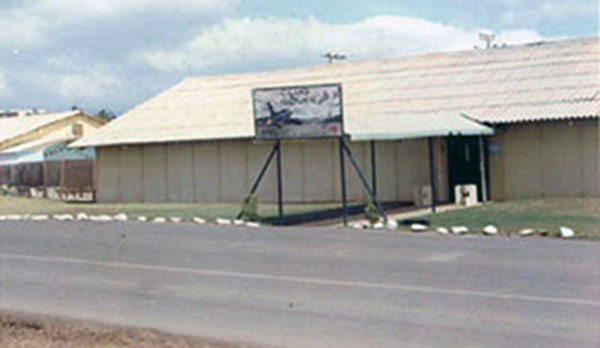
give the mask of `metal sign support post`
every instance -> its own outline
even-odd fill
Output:
[[[282,190],[282,177],[281,154],[281,142],[278,138],[276,143],[277,153],[277,170],[278,204],[278,224],[283,226],[283,213]]]
[[[273,158],[278,152],[279,150],[278,143],[276,143],[270,153],[263,165],[259,173],[259,174],[255,180],[249,194],[251,196],[256,193],[257,190]],[[243,216],[241,211],[237,216],[238,220],[239,219]]]
[[[347,197],[346,190],[345,164],[344,155],[344,146],[345,148],[343,137],[339,137],[339,143],[338,148],[339,146],[340,166],[340,179],[341,187],[342,209],[342,219],[344,226],[348,225]]]
[[[436,213],[436,201],[435,203],[436,196],[435,171],[434,151],[433,140],[432,136],[427,138],[428,142],[429,162],[430,172],[430,176],[431,198],[431,209],[432,213]]]
[[[377,182],[376,161],[376,156],[375,141],[371,139],[370,145],[371,167],[371,175],[372,183],[373,197],[377,197]]]
[[[345,151],[361,182],[365,190],[368,194],[371,200],[377,209],[379,214],[383,217],[386,222],[387,220],[387,216],[384,211],[380,203],[377,198],[376,198],[360,168],[354,158],[349,147],[347,146],[342,138],[340,138],[340,145]]]

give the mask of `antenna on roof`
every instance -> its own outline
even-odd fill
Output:
[[[346,55],[334,51],[330,51],[322,55],[323,58],[327,58],[330,65],[336,62],[337,61],[346,59]]]
[[[479,39],[484,42],[485,42],[485,48],[488,49],[492,48],[493,47],[492,44],[496,37],[493,33],[486,33],[482,32],[480,33],[479,34]]]

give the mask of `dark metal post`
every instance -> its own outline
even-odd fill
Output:
[[[277,182],[278,188],[278,221],[279,225],[283,225],[283,214],[282,191],[282,177],[281,154],[281,142],[278,138],[276,145],[277,149],[277,178],[278,184]]]
[[[266,172],[272,159],[278,150],[278,145],[276,144],[273,148],[268,157],[264,163],[250,191],[250,195],[253,195],[256,191]]]
[[[249,196],[252,196],[257,190],[274,156],[278,153],[279,149],[278,143],[276,143],[273,147],[269,155],[263,165],[259,173],[252,186],[250,191]],[[243,211],[240,211],[237,216],[237,219],[241,219],[243,215]]]
[[[341,144],[346,153],[360,180],[365,190],[369,196],[371,200],[378,210],[379,214],[387,221],[387,217],[382,207],[377,199],[374,195],[368,183],[353,156],[350,150],[341,138]]]
[[[347,202],[346,189],[345,167],[344,154],[344,144],[343,139],[344,138],[340,137],[338,147],[339,147],[340,165],[341,192],[342,204],[342,218],[344,226],[347,226],[348,222]]]
[[[485,152],[484,139],[483,135],[479,135],[479,150],[480,156],[479,160],[480,164],[481,189],[482,204],[483,203],[487,202],[488,198],[487,197],[487,181],[485,163]]]
[[[428,140],[429,159],[430,175],[431,198],[431,210],[434,214],[436,211],[436,191],[435,176],[435,172],[434,153],[433,138],[429,137]]]
[[[370,145],[371,167],[372,188],[373,196],[376,197],[378,192],[377,185],[377,179],[376,160],[376,156],[375,141],[371,139]]]

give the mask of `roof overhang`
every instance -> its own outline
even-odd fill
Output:
[[[432,113],[428,114],[400,115],[381,115],[370,117],[366,117],[357,124],[357,122],[352,123],[352,128],[347,130],[351,140],[356,141],[383,140],[394,140],[424,138],[433,137],[442,137],[454,135],[470,136],[479,135],[490,135],[494,133],[493,129],[473,120],[462,114],[449,114]]]

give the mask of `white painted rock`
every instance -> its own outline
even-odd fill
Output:
[[[74,217],[72,215],[68,214],[64,214],[62,215],[53,215],[53,219],[59,221],[73,221],[74,219]]]
[[[145,222],[147,221],[147,217],[145,216],[138,216],[137,219],[138,222]]]
[[[206,222],[206,220],[202,218],[198,217],[194,217],[192,220],[194,223],[199,224],[205,224]]]
[[[2,215],[0,215],[0,221],[6,221],[7,220],[6,216]]]
[[[436,230],[437,233],[445,235],[449,234],[450,230],[449,232],[448,228],[444,227],[438,227]]]
[[[217,218],[216,221],[217,224],[220,225],[231,225],[232,223],[230,219]]]
[[[468,227],[464,226],[454,226],[452,227],[451,228],[451,232],[456,235],[465,234],[469,232],[469,231]]]
[[[393,220],[388,220],[386,224],[386,228],[390,230],[396,230],[398,227],[398,225],[397,221]]]
[[[363,223],[357,222],[358,223],[354,223],[350,225],[352,228],[359,229],[364,229],[368,227]]]
[[[47,215],[34,215],[36,216],[32,216],[31,219],[33,221],[45,221],[49,220],[49,216]]]
[[[178,217],[170,217],[169,220],[170,222],[175,223],[180,223],[182,220],[182,218]]]
[[[498,229],[496,226],[492,225],[488,225],[484,227],[483,232],[484,234],[489,235],[494,235],[498,234]]]
[[[560,234],[560,236],[563,238],[572,238],[576,235],[575,234],[574,230],[568,227],[563,226],[559,228]]]
[[[119,221],[123,222],[128,221],[128,218],[126,214],[122,213],[115,215],[114,218],[115,221]]]
[[[519,230],[519,235],[523,237],[531,236],[535,234],[535,230],[533,229],[524,229],[520,231]]]
[[[246,225],[248,227],[255,228],[259,228],[260,226],[261,225],[257,222],[247,222]]]
[[[233,221],[233,224],[238,226],[243,225],[244,225],[245,222],[243,220],[237,219]]]
[[[19,221],[24,220],[24,216],[20,215],[12,214],[14,215],[8,215],[5,217],[6,221]]]
[[[411,230],[411,231],[416,232],[423,232],[427,230],[428,228],[428,226],[421,224],[415,223],[410,226]]]
[[[108,215],[100,215],[96,216],[90,216],[90,220],[96,222],[106,222],[113,221],[113,217]]]
[[[166,218],[162,217],[157,217],[153,219],[153,223],[166,223]]]
[[[82,221],[89,220],[89,216],[85,213],[79,213],[76,215],[76,219],[79,221]]]
[[[384,223],[382,222],[378,222],[374,224],[373,223],[373,228],[376,229],[380,229],[384,228]]]

